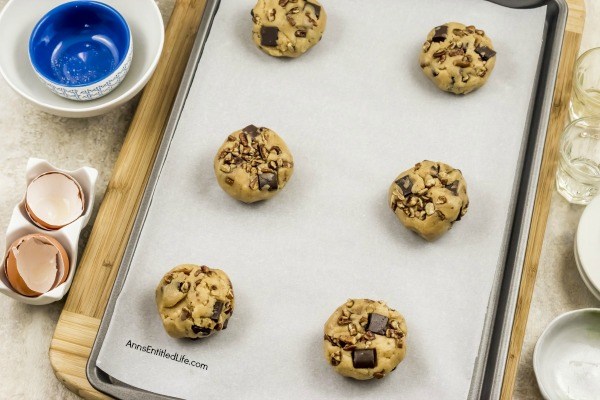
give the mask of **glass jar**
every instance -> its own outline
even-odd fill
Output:
[[[572,121],[585,117],[594,116],[600,116],[600,48],[594,48],[589,50],[579,57],[575,65],[573,83],[573,89],[570,107],[570,116]]]
[[[556,182],[558,192],[571,203],[586,205],[600,192],[600,116],[579,119],[568,125],[562,135],[559,146],[559,163]]]

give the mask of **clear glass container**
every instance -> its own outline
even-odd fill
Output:
[[[566,127],[561,138],[559,148],[559,163],[556,182],[558,192],[571,203],[586,205],[600,192],[600,117],[581,118],[573,122]]]
[[[574,71],[573,88],[570,107],[570,116],[572,121],[585,117],[594,116],[600,116],[600,48],[594,48],[581,55],[576,62]]]

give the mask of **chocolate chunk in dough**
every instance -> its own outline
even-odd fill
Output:
[[[213,313],[210,319],[216,322],[218,322],[224,305],[224,303],[220,301],[216,301],[213,307]]]
[[[458,190],[460,182],[457,180],[456,180],[449,185],[445,185],[446,189],[450,190],[453,194],[457,196],[458,194]]]
[[[261,191],[262,189],[268,186],[268,190],[270,191],[274,191],[278,189],[278,185],[277,174],[275,173],[263,173],[258,175],[259,181],[259,188]]]
[[[435,28],[435,32],[433,36],[432,41],[437,43],[442,42],[446,40],[448,36],[448,27],[447,25],[443,25]]]
[[[260,132],[259,128],[253,125],[249,125],[243,129],[243,132],[251,136],[251,138],[253,138],[257,137],[260,133]]]
[[[358,349],[353,351],[352,355],[353,357],[353,364],[354,368],[369,369],[377,367],[377,354],[375,349],[364,349],[358,350]]]
[[[263,26],[261,29],[261,45],[269,47],[277,47],[277,42],[279,31],[280,30],[276,27]]]
[[[320,19],[321,10],[321,6],[317,4],[313,3],[309,2],[311,1],[306,1],[305,7],[307,6],[311,6],[314,10],[315,16],[318,18],[316,19]]]
[[[367,330],[375,334],[381,335],[385,335],[387,327],[388,322],[388,318],[382,315],[374,313],[370,313],[368,320]]]
[[[400,188],[402,191],[403,196],[407,196],[411,194],[412,192],[413,182],[411,181],[409,176],[405,176],[395,182]]]
[[[476,54],[477,52],[480,56],[483,61],[487,61],[493,57],[497,54],[494,50],[486,46],[480,46],[475,49]]]

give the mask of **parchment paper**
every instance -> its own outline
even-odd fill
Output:
[[[546,9],[513,10],[480,0],[371,0],[327,0],[328,26],[322,42],[299,60],[275,60],[256,49],[249,37],[251,1],[225,0],[221,4],[158,184],[133,261],[96,365],[119,381],[154,392],[183,398],[278,399],[466,399],[478,351],[492,284],[500,259],[542,39]],[[339,377],[322,357],[323,324],[334,309],[351,297],[382,299],[405,315],[409,327],[407,357],[394,373],[381,381],[355,382]],[[180,263],[199,263],[226,270],[234,284],[237,305],[228,329],[204,341],[171,340],[164,331],[155,306],[154,289],[165,272]],[[444,161],[464,171],[471,203],[468,215],[440,240],[430,244],[403,228],[387,205],[387,188],[399,173],[423,159]],[[251,123],[274,129],[286,140],[295,157],[295,174],[287,187],[275,198],[262,204],[244,205],[228,197],[215,181],[212,164],[215,153],[228,134]],[[463,21],[485,30],[493,39],[498,55],[495,71],[485,88],[462,98],[441,92],[423,76],[416,59],[429,29],[448,21]],[[207,366],[207,370],[135,349],[133,343],[177,354]]]

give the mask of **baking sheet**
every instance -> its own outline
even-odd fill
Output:
[[[501,256],[540,48],[546,9],[519,11],[473,0],[457,2],[377,0],[378,7],[365,11],[361,1],[331,0],[326,5],[329,17],[325,39],[307,55],[297,60],[275,60],[260,53],[247,38],[251,23],[246,15],[252,4],[222,1],[165,164],[129,271],[96,365],[118,380],[158,393],[191,398],[214,395],[245,397],[352,398],[368,395],[391,395],[403,398],[467,398],[491,288]],[[330,313],[348,297],[383,298],[406,315],[409,328],[408,355],[397,371],[385,380],[360,384],[341,379],[328,367],[321,354],[322,325]],[[227,331],[202,342],[181,342],[166,337],[155,311],[153,290],[160,277],[173,265],[195,261],[227,270],[236,288],[237,309]],[[443,160],[462,169],[468,181],[471,206],[468,216],[440,241],[429,245],[403,229],[387,206],[386,189],[398,173],[424,158]],[[286,190],[268,203],[248,207],[228,198],[215,183],[211,158],[228,133],[251,122],[276,129],[287,141],[295,155],[296,173]],[[499,54],[495,72],[485,88],[462,99],[440,93],[422,75],[415,58],[429,28],[449,20],[467,21],[485,29],[492,37]],[[125,347],[128,341],[169,351],[208,365],[207,371]]]

